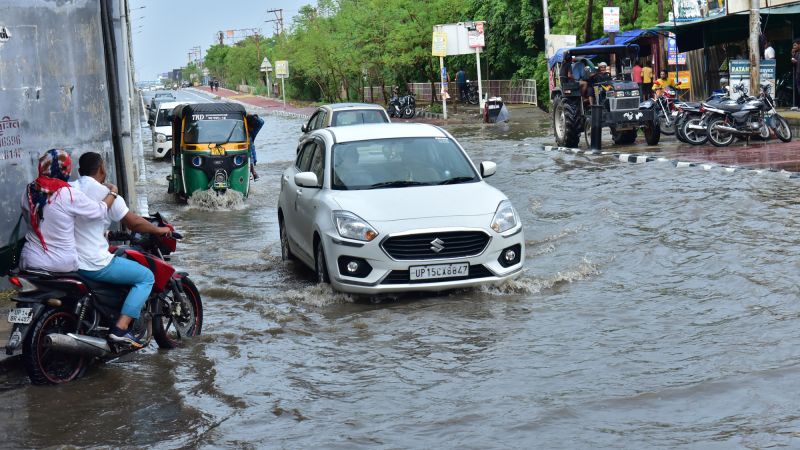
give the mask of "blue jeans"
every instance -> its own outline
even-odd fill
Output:
[[[256,148],[254,143],[254,139],[250,139],[250,155],[252,163],[252,165],[256,165],[257,161]]]
[[[151,292],[154,281],[154,277],[152,272],[143,266],[133,261],[115,256],[109,264],[104,268],[97,271],[78,270],[79,274],[91,280],[114,284],[131,285],[132,287],[127,296],[121,311],[122,314],[133,318],[138,319],[143,305],[146,301]]]

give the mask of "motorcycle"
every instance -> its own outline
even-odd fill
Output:
[[[661,132],[668,135],[673,135],[676,131],[676,121],[677,111],[674,105],[677,94],[675,90],[669,87],[665,87],[657,97],[655,102],[658,119],[660,124]]]
[[[678,112],[675,121],[676,137],[682,142],[694,145],[702,145],[706,143],[708,139],[706,133],[706,126],[702,119],[703,115],[702,107],[700,102],[676,102],[675,107]],[[725,94],[727,91],[719,90],[713,93],[706,101],[706,103],[715,103],[730,100]]]
[[[480,97],[478,89],[477,82],[474,83],[467,80],[467,85],[466,92],[464,93],[466,101],[470,104],[474,105],[478,105]]]
[[[769,138],[773,132],[782,142],[789,142],[792,138],[792,131],[787,121],[776,112],[774,101],[770,95],[771,85],[765,82],[761,87],[761,94],[757,97],[748,96],[743,84],[737,85],[734,90],[741,93],[743,100],[733,105],[727,104],[703,104],[704,110],[710,113],[707,123],[707,132],[709,140],[714,146],[723,147],[730,145],[737,137],[748,139],[752,137]]]
[[[115,324],[130,286],[103,283],[86,279],[75,273],[54,273],[41,270],[16,270],[11,272],[9,280],[18,293],[12,298],[17,307],[11,310],[8,319],[13,325],[10,338],[5,348],[7,354],[11,355],[21,348],[24,367],[32,383],[38,385],[65,383],[79,378],[93,361],[109,361],[136,350],[130,347],[112,343],[107,340],[110,327]],[[133,321],[130,328],[131,333],[147,346],[153,337],[160,348],[174,348],[182,345],[185,338],[200,335],[203,321],[202,301],[199,292],[186,273],[177,271],[167,262],[181,235],[175,231],[169,236],[156,236],[148,234],[111,232],[108,237],[111,242],[130,242],[129,246],[110,246],[108,250],[116,256],[132,260],[150,269],[156,279],[151,294],[144,304],[139,318]],[[148,218],[154,225],[174,229],[159,213]]]
[[[392,97],[387,108],[387,111],[390,117],[408,118],[409,119],[414,117],[416,113],[416,101],[414,92],[410,92],[404,96],[400,97],[396,86],[393,90]]]

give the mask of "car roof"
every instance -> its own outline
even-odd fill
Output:
[[[381,105],[366,103],[335,103],[331,104],[322,105],[321,108],[325,108],[334,111],[338,111],[348,109],[366,109],[385,110]]]
[[[409,123],[384,123],[380,124],[366,124],[337,127],[331,127],[318,130],[314,133],[331,133],[337,143],[358,141],[374,139],[385,139],[409,137],[446,137],[448,136],[444,131],[437,127],[429,124]]]
[[[177,106],[185,104],[190,104],[194,102],[183,101],[185,102],[163,102],[159,104],[159,109],[171,109]]]

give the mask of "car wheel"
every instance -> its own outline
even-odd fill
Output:
[[[296,259],[291,250],[288,237],[288,233],[285,226],[283,218],[279,216],[279,229],[281,248],[281,259],[284,261],[292,261]]]
[[[322,242],[318,242],[316,246],[315,255],[315,270],[318,284],[324,284],[330,283],[330,281],[323,247]]]

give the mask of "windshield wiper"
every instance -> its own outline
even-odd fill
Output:
[[[391,181],[378,183],[370,185],[367,189],[375,189],[382,188],[399,187],[415,186],[424,185],[429,185],[429,183],[424,183],[416,181],[405,181],[399,180],[397,181]]]
[[[238,126],[238,123],[235,122],[229,134],[224,143],[218,145],[218,147],[226,144],[229,143],[232,136]]]
[[[444,180],[444,181],[437,183],[440,185],[454,184],[467,182],[472,181],[476,180],[475,179],[474,177],[466,176],[459,176],[461,177],[456,177]]]

